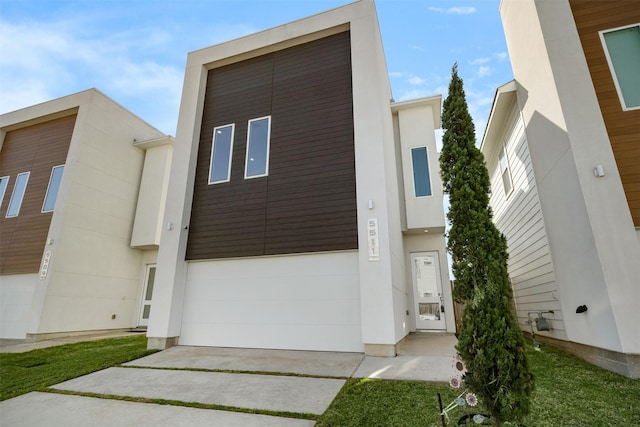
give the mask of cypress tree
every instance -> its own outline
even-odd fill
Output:
[[[444,130],[440,165],[444,191],[449,194],[450,207],[447,217],[450,226],[447,247],[452,257],[452,270],[455,277],[454,301],[465,304],[462,324],[456,349],[465,363],[468,373],[465,377],[465,382],[490,412],[493,420],[498,424],[506,420],[517,421],[529,412],[533,380],[526,357],[524,337],[511,310],[512,292],[507,270],[508,257],[506,240],[492,222],[492,212],[489,205],[490,181],[483,154],[475,145],[475,129],[467,106],[462,79],[458,76],[456,63],[452,69],[452,76],[447,97],[443,103],[442,126]]]

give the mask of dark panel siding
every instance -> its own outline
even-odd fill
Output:
[[[605,124],[616,160],[635,227],[640,227],[640,110],[623,111],[614,83],[613,79],[598,32],[640,22],[640,5],[637,1],[581,0],[570,0],[571,7]]]
[[[207,84],[187,254],[189,260],[336,250],[357,248],[357,232],[350,48],[349,32],[330,37],[210,71]],[[244,180],[244,168],[248,119],[272,115],[269,169],[269,176]],[[234,141],[231,179],[229,183],[207,185],[213,127],[231,123],[236,125]]]
[[[0,154],[0,176],[10,176],[10,180],[0,208],[0,274],[22,274],[38,272],[50,224],[52,213],[41,213],[42,208],[52,168],[65,163],[76,117],[72,115],[7,133]],[[5,217],[17,175],[23,172],[31,172],[21,208],[18,216],[11,218]]]

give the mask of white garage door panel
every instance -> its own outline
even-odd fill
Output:
[[[288,256],[252,258],[189,263],[189,267],[180,345],[209,345],[214,346],[342,351],[363,351],[361,336],[358,267],[358,253],[350,252],[311,254]]]

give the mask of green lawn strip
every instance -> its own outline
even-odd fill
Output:
[[[161,367],[149,366],[129,365],[127,366],[121,366],[122,368],[137,369],[165,370],[174,371],[187,371],[202,372],[219,373],[242,374],[274,376],[295,377],[317,379],[328,379],[347,380],[351,377],[337,376],[330,376],[288,372],[266,371],[238,370],[220,369],[195,368],[189,367]]]
[[[343,427],[354,426],[422,426],[441,425],[437,394],[441,393],[445,406],[459,394],[452,390],[448,385],[415,381],[404,381],[354,378],[347,381],[345,385],[325,413],[321,416],[316,425],[318,427],[338,426]]]
[[[548,346],[543,346],[540,352],[534,351],[529,347],[528,355],[534,377],[535,389],[532,400],[532,412],[525,420],[525,424],[531,426],[545,425],[554,426],[605,426],[616,425],[625,426],[640,426],[640,380],[633,380],[589,364],[567,353]]]
[[[187,402],[174,400],[137,397],[104,394],[53,389],[45,389],[44,391],[52,393],[115,400],[142,403],[164,405],[179,406],[212,410],[218,410],[251,414],[256,414],[281,417],[301,419],[316,420],[319,415],[308,413],[300,413],[284,411],[278,411],[238,407],[215,404],[209,404],[197,402]]]
[[[147,341],[145,336],[131,336],[133,337],[117,338],[76,343],[34,350],[23,353],[0,353],[0,401],[33,391],[40,391],[49,386],[96,371],[121,364],[151,354],[157,350],[146,350]]]
[[[525,426],[640,426],[640,380],[633,380],[593,366],[571,355],[551,347],[544,346],[542,351],[538,352],[529,347],[528,354],[535,382],[531,413],[522,421]],[[442,426],[436,393],[441,392],[444,407],[461,392],[449,389],[449,385],[410,381],[350,379],[317,423],[318,427],[338,426],[342,427],[367,425],[408,427],[415,426]],[[448,426],[456,425],[459,418],[467,413],[469,407],[452,409]],[[484,412],[481,407],[475,407],[473,412]]]

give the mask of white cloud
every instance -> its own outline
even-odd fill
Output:
[[[490,60],[491,59],[487,57],[483,57],[481,58],[477,58],[470,61],[470,64],[475,65],[483,64],[489,62]]]
[[[422,46],[416,45],[410,45],[409,47],[412,49],[420,51],[424,51],[425,50]]]
[[[406,82],[410,84],[415,86],[424,85],[428,80],[426,79],[407,72],[399,72],[390,72],[388,77],[402,79]]]
[[[478,10],[474,7],[453,7],[447,8],[433,7],[429,7],[428,10],[439,13],[456,14],[472,14],[476,12]]]
[[[480,66],[477,71],[477,76],[478,78],[482,78],[490,75],[491,73],[491,67],[487,66]]]
[[[500,53],[495,53],[494,55],[497,59],[501,61],[509,59],[508,58],[508,54],[505,52],[498,52]]]

